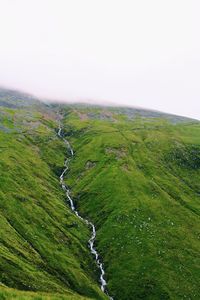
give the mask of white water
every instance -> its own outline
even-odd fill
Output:
[[[65,167],[61,175],[60,176],[60,183],[62,187],[62,188],[65,192],[68,200],[70,204],[71,209],[75,214],[75,215],[83,221],[89,226],[90,226],[92,230],[92,234],[90,239],[89,239],[88,243],[90,250],[90,252],[94,255],[97,265],[100,270],[100,286],[102,291],[108,296],[110,300],[113,300],[113,298],[109,296],[109,295],[106,289],[107,283],[104,277],[105,273],[103,266],[103,263],[100,261],[98,252],[97,251],[94,246],[94,244],[96,237],[96,229],[94,224],[86,219],[81,217],[75,207],[74,204],[73,200],[70,195],[70,191],[66,184],[64,182],[64,176],[67,171],[68,171],[69,167],[68,167],[70,160],[71,159],[67,158],[64,163],[64,167]],[[67,149],[70,153],[71,158],[75,155],[72,148],[70,144],[62,135],[62,129],[60,123],[59,125],[58,136],[63,139],[63,140],[67,147]]]

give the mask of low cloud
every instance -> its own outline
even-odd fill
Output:
[[[0,34],[1,38],[0,61],[0,84],[9,87],[23,90],[41,97],[53,100],[95,102],[103,104],[115,104],[145,107],[192,117],[200,118],[200,88],[199,83],[200,71],[200,46],[199,35],[200,21],[198,13],[200,8],[199,2],[193,0],[189,1],[170,0],[166,2],[160,1],[107,1],[77,0],[73,1],[63,0],[58,1],[52,0],[35,1],[15,0],[2,0],[0,15]]]

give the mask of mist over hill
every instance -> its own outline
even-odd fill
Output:
[[[25,107],[38,105],[42,106],[43,105],[47,107],[60,105],[61,106],[65,105],[71,107],[78,108],[85,108],[89,107],[98,108],[110,111],[116,114],[122,114],[127,115],[128,119],[132,119],[136,117],[159,118],[165,118],[171,122],[175,123],[178,122],[197,121],[194,119],[190,118],[176,115],[158,111],[142,108],[126,106],[108,105],[104,103],[100,104],[95,102],[95,100],[91,103],[82,102],[78,103],[58,101],[59,100],[53,101],[54,100],[48,101],[48,99],[40,99],[36,97],[26,93],[21,92],[21,91],[3,88],[0,88],[0,102],[1,106],[10,107],[10,108]]]

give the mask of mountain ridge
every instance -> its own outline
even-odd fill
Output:
[[[164,112],[154,109],[140,107],[134,106],[114,104],[103,104],[95,103],[90,103],[82,101],[78,102],[68,101],[67,102],[61,101],[50,100],[37,97],[19,90],[8,89],[1,87],[0,90],[1,105],[3,105],[2,98],[7,97],[5,104],[9,105],[8,102],[8,98],[12,103],[13,101],[17,102],[19,101],[18,105],[20,106],[27,105],[38,104],[38,103],[42,104],[46,104],[46,106],[57,105],[61,105],[72,106],[76,108],[87,107],[91,107],[95,108],[106,109],[117,112],[121,112],[126,114],[130,114],[130,118],[134,116],[134,114],[146,117],[146,116],[151,117],[164,117],[170,120],[178,121],[182,122],[187,121],[200,121],[197,119],[193,118],[179,115],[171,113]],[[20,103],[21,99],[25,102]]]

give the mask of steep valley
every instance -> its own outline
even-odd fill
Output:
[[[81,104],[46,104],[19,92],[0,90],[0,97],[0,277],[0,299],[108,299],[107,295],[101,291],[99,279],[100,271],[88,246],[88,242],[91,237],[91,228],[73,213],[68,200],[59,182],[66,156],[70,156],[63,141],[57,135],[60,121],[63,136],[72,146],[74,153],[64,179],[77,210],[82,217],[95,224],[96,232],[95,246],[103,263],[109,295],[115,300],[151,299],[200,299],[199,281],[200,275],[200,148],[200,123],[196,120],[140,109],[93,106]]]

